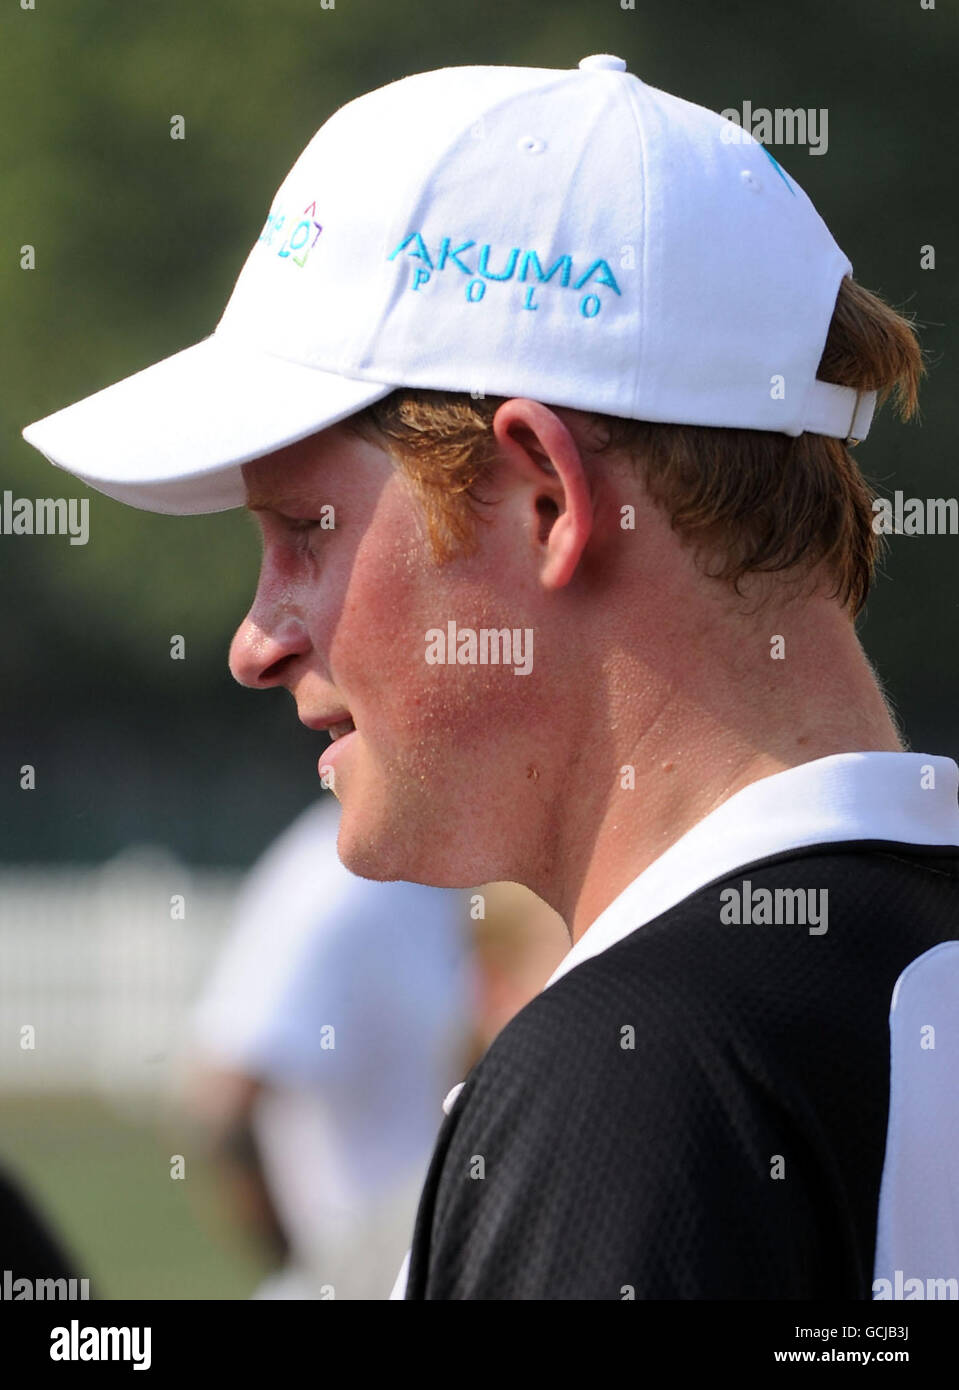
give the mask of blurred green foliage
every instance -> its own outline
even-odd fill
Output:
[[[775,149],[820,208],[863,283],[920,316],[933,370],[925,392],[923,425],[903,428],[885,413],[862,451],[864,469],[884,485],[920,495],[954,495],[956,394],[949,378],[956,317],[954,138],[954,73],[959,19],[953,7],[923,10],[917,0],[797,0],[785,7],[743,0],[648,0],[632,9],[570,1],[339,0],[328,10],[316,0],[154,0],[40,0],[31,12],[10,1],[0,12],[0,165],[4,213],[0,255],[0,486],[31,497],[52,491],[50,467],[19,438],[23,425],[197,341],[213,330],[281,179],[316,128],[344,101],[412,71],[471,62],[571,67],[588,52],[614,51],[644,80],[709,106],[827,107],[829,153]],[[315,739],[298,726],[287,695],[254,696],[233,686],[225,667],[228,639],[252,592],[258,550],[244,514],[182,519],[139,514],[62,477],[57,495],[90,495],[94,543],[76,548],[57,538],[1,538],[3,583],[2,852],[8,859],[101,858],[133,839],[160,839],[195,861],[245,862],[316,792]],[[864,638],[902,711],[915,746],[956,754],[956,557],[959,537],[896,540],[864,626]],[[36,793],[18,791],[17,770],[28,761],[39,769]],[[186,636],[188,661],[169,661],[170,634]],[[936,245],[938,269],[920,271],[920,246]],[[20,246],[36,245],[36,270],[20,270]],[[185,116],[186,140],[169,139],[173,114]]]

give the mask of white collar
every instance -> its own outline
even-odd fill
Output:
[[[959,767],[951,758],[914,753],[856,752],[818,759],[761,779],[740,790],[695,825],[632,881],[587,929],[549,977],[545,989],[578,964],[603,951],[709,883],[743,866],[783,851],[820,843],[871,840],[928,845],[959,845]]]

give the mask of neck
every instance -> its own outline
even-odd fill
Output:
[[[588,726],[617,731],[591,747],[589,768],[582,767],[569,785],[579,789],[564,807],[541,882],[530,884],[564,916],[574,943],[630,882],[699,821],[746,785],[800,764],[846,751],[902,751],[903,745],[850,623],[843,615],[828,611],[812,631],[810,624],[780,618],[771,632],[785,635],[786,659],[778,663],[770,658],[770,639],[752,647],[719,642],[719,650],[698,654],[696,676],[677,666],[675,656],[664,651],[654,666],[637,662],[629,673],[622,668],[620,644],[617,673],[609,677],[599,698],[606,711]]]

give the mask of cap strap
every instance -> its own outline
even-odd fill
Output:
[[[802,426],[803,431],[842,439],[848,444],[855,444],[867,436],[874,412],[877,395],[876,391],[858,391],[852,388],[823,382],[816,379],[812,384],[807,400]]]

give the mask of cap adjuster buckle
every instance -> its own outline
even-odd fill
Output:
[[[860,442],[860,438],[854,436],[853,432],[859,412],[863,391],[860,389],[856,389],[856,399],[849,426],[849,431],[843,442],[848,447],[853,447]]]

